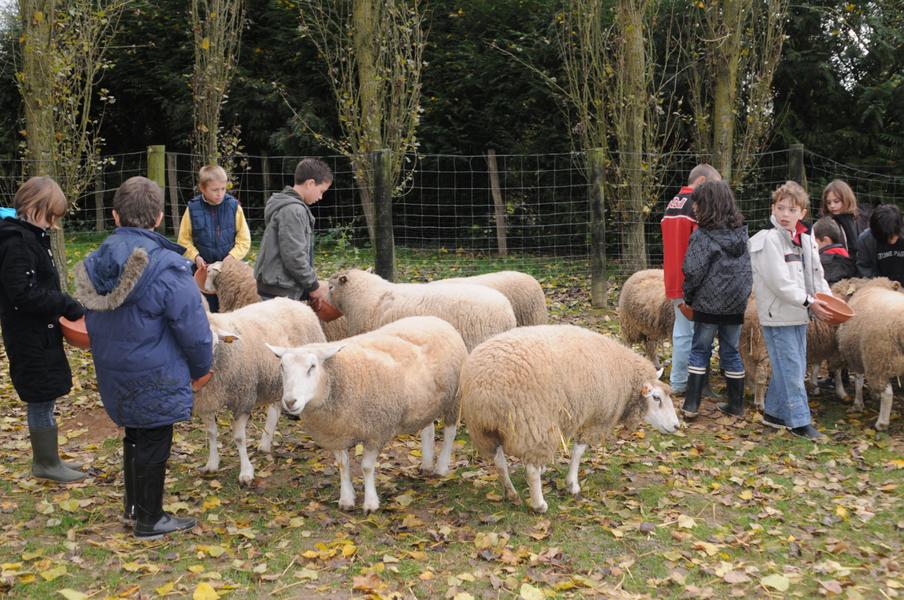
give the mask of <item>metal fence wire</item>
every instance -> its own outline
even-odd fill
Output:
[[[498,254],[496,201],[503,205],[507,250],[506,267],[542,273],[544,264],[565,263],[575,273],[590,273],[590,242],[589,187],[584,154],[495,155],[498,183],[495,192],[487,155],[423,155],[409,157],[413,173],[393,199],[393,229],[396,247],[413,250],[425,262],[454,252],[467,272],[470,257],[475,269],[488,256]],[[645,208],[638,211],[614,210],[620,204],[617,188],[606,189],[606,257],[616,270],[625,257],[620,235],[630,225],[643,224],[648,265],[661,266],[660,218],[668,201],[686,180],[698,157],[689,153],[676,153],[659,159],[666,166],[660,185],[647,200]],[[319,240],[341,239],[360,248],[371,244],[350,160],[342,156],[321,157],[333,169],[334,183],[321,202],[312,207]],[[803,151],[806,178],[811,197],[811,216],[818,214],[822,188],[833,179],[844,179],[852,186],[861,204],[893,203],[904,207],[904,178],[883,168],[865,168],[842,164],[808,151]],[[264,207],[268,196],[290,184],[299,156],[241,156],[230,174],[231,192],[240,200],[255,241],[259,241],[264,229]],[[135,175],[148,175],[148,155],[144,151],[109,157],[94,186],[81,196],[65,220],[67,235],[114,229],[111,211],[113,195],[122,182]],[[735,193],[752,235],[769,221],[771,191],[789,178],[791,150],[758,154],[755,167]],[[167,152],[166,207],[162,232],[174,238],[187,203],[197,194],[197,156]],[[9,206],[26,166],[19,160],[0,160],[0,205]]]

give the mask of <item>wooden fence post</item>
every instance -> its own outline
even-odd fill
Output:
[[[388,281],[394,281],[394,243],[392,205],[391,152],[388,148],[371,153],[371,160],[374,174],[372,195],[375,207],[375,272]]]
[[[96,231],[100,232],[106,230],[104,219],[105,208],[104,203],[104,193],[103,186],[104,180],[102,172],[95,174],[94,187],[95,213],[96,220],[95,227]]]
[[[497,244],[499,256],[507,256],[507,234],[505,218],[506,213],[504,200],[502,196],[498,173],[495,149],[490,148],[487,152],[487,159],[492,196],[494,203]]]
[[[263,193],[262,206],[266,206],[266,203],[269,197],[270,179],[269,158],[266,152],[261,152],[261,167],[262,187]]]
[[[178,199],[177,162],[177,156],[173,153],[166,153],[167,177],[167,185],[170,204],[170,215],[174,236],[178,236],[181,221],[179,212]]]
[[[589,196],[590,220],[591,289],[591,306],[605,308],[607,305],[607,293],[608,287],[606,258],[605,249],[606,245],[605,204],[605,149],[598,148],[590,150],[587,154],[588,172],[590,177]]]
[[[804,144],[798,143],[790,144],[789,153],[790,151],[789,162],[789,179],[798,182],[806,191],[808,187],[805,166],[805,149]]]
[[[165,173],[165,145],[152,145],[147,147],[147,166],[148,172],[147,177],[156,183],[160,188],[162,193],[166,186]],[[161,234],[165,233],[165,221],[162,219],[158,229]]]

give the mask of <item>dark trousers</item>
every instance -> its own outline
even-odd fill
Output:
[[[210,313],[219,313],[219,305],[218,296],[214,294],[202,294],[207,301]]]
[[[170,455],[173,437],[173,424],[161,427],[149,429],[125,427],[124,443],[134,444],[134,463],[141,465],[154,465],[166,462]]]

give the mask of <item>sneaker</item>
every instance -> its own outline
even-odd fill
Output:
[[[763,412],[763,416],[761,421],[764,425],[778,429],[783,429],[788,428],[784,420],[778,417],[773,416]]]
[[[818,431],[811,423],[807,425],[790,429],[791,433],[799,437],[805,438],[815,442],[824,440],[826,436]]]

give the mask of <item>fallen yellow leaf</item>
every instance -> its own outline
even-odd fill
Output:
[[[201,582],[195,589],[192,596],[193,600],[217,600],[220,596],[208,582]]]

